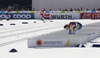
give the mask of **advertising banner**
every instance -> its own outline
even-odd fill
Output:
[[[34,13],[8,13],[9,17],[9,19],[34,19]],[[6,13],[0,13],[0,19],[6,19],[7,17]]]
[[[75,13],[69,12],[71,13],[51,13],[50,16],[51,19],[80,19],[80,16],[79,18],[80,14],[79,13]]]
[[[81,19],[100,19],[100,13],[81,13],[80,15]]]
[[[45,10],[44,14],[44,18],[47,19],[80,19],[80,13],[73,13],[75,12],[65,13],[67,12],[63,13],[59,12],[60,13],[55,12],[57,13],[53,12],[55,13],[50,12],[46,12]],[[36,11],[35,15],[35,19],[41,19],[43,17],[39,14],[41,14],[41,11],[40,11],[37,13]]]
[[[68,47],[69,45],[69,39],[62,39],[64,38],[60,39],[49,39],[43,38],[45,39],[29,39],[28,42],[28,46],[29,48],[33,47],[31,48],[36,47]]]

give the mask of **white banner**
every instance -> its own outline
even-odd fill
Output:
[[[66,13],[55,12],[51,12],[50,10],[50,13],[48,13],[44,12],[44,18],[47,19],[80,19],[80,13],[76,13],[72,12],[68,13],[64,12]],[[39,12],[35,12],[35,19],[41,19],[42,18],[41,13],[41,11],[37,11]]]
[[[53,19],[80,19],[80,13],[75,13],[71,12],[69,13],[50,13],[50,18]]]
[[[64,46],[68,47],[69,45],[70,40],[69,39],[61,38],[63,39],[59,38],[57,39],[50,38],[52,39],[45,38],[43,39],[44,38],[40,39],[33,38],[35,39],[29,39],[28,42],[28,46],[29,48],[38,47],[66,47]]]
[[[42,11],[35,11],[35,14],[34,12],[35,19],[41,19],[43,17],[39,14],[42,14],[40,12]]]

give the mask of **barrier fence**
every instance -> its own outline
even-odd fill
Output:
[[[75,11],[71,12],[67,11],[45,11],[44,14],[44,18],[47,19],[100,19],[100,12],[98,11]],[[41,19],[42,18],[41,13],[41,11],[13,11],[9,12],[5,11],[0,11],[0,19],[6,19],[7,17],[6,13],[8,13],[9,17],[9,19]]]

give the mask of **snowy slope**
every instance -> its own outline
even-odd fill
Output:
[[[76,21],[80,22],[84,25],[97,22],[100,22],[99,20],[53,20],[53,22],[46,21],[48,22],[44,23],[42,21],[38,20],[12,20],[8,21],[2,20],[4,21],[0,21],[0,23],[3,23],[4,24],[3,28],[1,25],[0,27],[0,31],[1,29],[0,34],[1,34],[0,37],[0,58],[63,58],[61,57],[66,58],[91,58],[89,57],[94,58],[99,58],[100,50],[97,48],[93,48],[89,47],[93,44],[91,43],[84,44],[88,47],[84,48],[74,48],[74,47],[72,48],[68,47],[67,49],[66,47],[60,48],[40,48],[42,49],[38,48],[37,49],[33,48],[28,48],[27,45],[27,38],[33,36],[41,36],[41,35],[53,32],[57,32],[58,31],[63,30],[63,26],[71,21]],[[16,53],[9,53],[9,52],[12,48],[16,48],[15,49],[19,51]],[[100,38],[99,38],[93,41],[97,42],[100,42]],[[14,26],[8,25],[11,23],[15,23],[16,25]],[[22,24],[22,22],[27,22],[30,24]],[[34,23],[32,22],[36,21],[36,23]]]

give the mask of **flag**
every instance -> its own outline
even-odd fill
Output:
[[[20,11],[15,11],[15,13],[20,13]]]
[[[92,11],[92,13],[96,13],[96,11]]]
[[[50,19],[50,11],[45,11],[45,17],[43,18],[47,19]]]
[[[45,13],[50,13],[50,11],[45,11]]]
[[[31,13],[35,13],[35,11],[31,11]]]
[[[5,11],[1,11],[0,13],[5,13]]]
[[[61,13],[65,13],[65,11],[61,11]]]
[[[81,11],[76,11],[76,13],[81,13]]]

